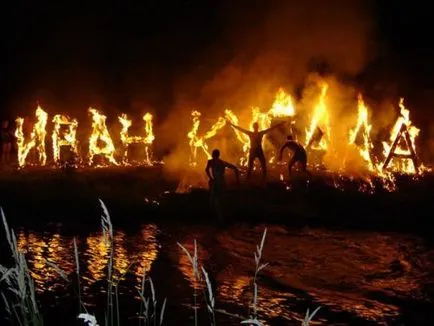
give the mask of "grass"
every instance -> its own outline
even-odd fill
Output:
[[[2,209],[0,207],[0,212],[5,230],[8,243],[11,251],[12,263],[11,267],[0,266],[0,284],[5,283],[5,291],[0,292],[10,322],[23,326],[40,326],[44,324],[42,316],[38,308],[33,280],[30,274],[24,254],[18,250],[15,233],[8,225]],[[231,314],[216,308],[216,302],[210,277],[204,266],[199,264],[196,239],[193,243],[193,250],[191,254],[180,242],[178,245],[183,253],[187,256],[191,266],[191,271],[194,278],[193,291],[193,304],[194,326],[205,324],[199,321],[198,312],[200,308],[199,297],[203,298],[204,306],[207,312],[209,326],[217,326],[216,312],[224,313],[241,319],[240,324],[264,326],[258,314],[258,281],[259,273],[269,265],[262,262],[267,229],[265,229],[254,253],[255,270],[252,280],[252,299],[247,318],[237,315]],[[119,307],[119,282],[124,279],[132,264],[127,269],[116,281],[113,277],[114,246],[113,241],[113,227],[108,210],[104,203],[100,200],[102,212],[101,219],[101,227],[104,238],[108,245],[109,255],[106,282],[107,287],[104,320],[104,326],[121,326],[122,322],[121,313]],[[142,277],[140,290],[138,292],[140,299],[140,306],[138,322],[138,326],[163,326],[165,316],[167,299],[165,298],[159,307],[154,283],[145,271]],[[78,304],[77,317],[89,326],[99,326],[96,316],[90,313],[86,308],[81,296],[79,253],[75,237],[73,243],[75,262],[75,271],[77,282],[77,290]],[[310,314],[308,309],[301,326],[308,326],[320,308],[319,307]],[[52,262],[47,262],[65,281],[72,282],[67,274]]]

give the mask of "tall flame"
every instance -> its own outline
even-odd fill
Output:
[[[287,117],[294,116],[295,114],[295,110],[291,96],[285,92],[283,88],[281,88],[277,91],[275,100],[269,112],[273,117]]]
[[[95,155],[99,155],[103,156],[109,160],[113,164],[118,165],[114,157],[115,151],[115,147],[112,140],[107,128],[106,123],[106,116],[102,114],[97,110],[93,108],[89,108],[89,111],[92,115],[92,131],[91,135],[89,139],[89,163],[92,164],[94,159]],[[102,141],[103,145],[100,144]]]
[[[373,146],[371,141],[370,134],[372,127],[369,123],[368,118],[368,109],[364,102],[361,93],[358,96],[358,117],[356,126],[349,132],[349,144],[355,144],[358,135],[361,135],[362,139],[362,143],[359,148],[359,152],[361,156],[367,164],[370,171],[375,171],[374,165],[371,159],[371,155],[370,153]]]
[[[45,146],[46,128],[48,118],[48,114],[38,105],[35,115],[36,115],[37,121],[34,126],[29,139],[26,143],[23,127],[24,119],[19,117],[16,120],[17,127],[15,133],[17,139],[18,155],[18,163],[19,167],[24,167],[26,164],[26,159],[29,153],[32,148],[36,148],[40,165],[44,166],[46,163],[46,159],[47,159]]]
[[[248,136],[245,134],[236,129],[234,129],[237,138],[242,144],[243,155],[242,156],[240,160],[240,164],[243,166],[247,165],[249,152],[250,145],[250,141]],[[227,109],[225,111],[225,115],[226,117],[232,124],[237,125],[239,124],[239,119],[231,110]]]
[[[248,124],[250,129],[253,130],[253,124],[258,123],[260,131],[270,127],[274,118],[294,117],[295,113],[295,110],[291,96],[285,92],[283,88],[280,88],[276,93],[275,99],[270,110],[267,112],[263,112],[257,107],[251,107],[251,119]],[[234,128],[234,130],[237,138],[242,144],[243,155],[240,160],[240,164],[243,166],[247,165],[250,146],[250,141],[248,136]],[[239,124],[239,118],[230,110],[228,109],[224,111],[226,117],[232,124],[237,125]],[[270,158],[271,163],[274,157]]]
[[[315,149],[326,150],[328,146],[328,141],[330,138],[330,126],[329,115],[325,101],[328,88],[328,84],[324,82],[321,86],[321,91],[319,100],[314,110],[310,126],[306,131],[306,137],[305,146],[307,147],[314,139],[315,134],[319,130],[323,131],[323,135],[319,141],[318,146],[313,148]]]
[[[52,122],[54,123],[52,137],[53,152],[53,156],[55,163],[60,163],[60,151],[62,146],[69,146],[71,150],[74,154],[78,156],[78,143],[76,135],[77,132],[78,122],[76,119],[70,119],[68,116],[59,114],[54,116]]]
[[[403,98],[401,98],[399,103],[400,111],[400,115],[396,121],[392,130],[389,137],[389,142],[383,142],[383,154],[387,157],[391,149],[392,145],[399,133],[403,125],[405,125],[410,136],[411,144],[407,144],[403,146],[403,137],[394,150],[395,154],[406,155],[410,155],[411,153],[408,146],[412,146],[415,153],[417,153],[416,148],[415,141],[421,130],[413,125],[410,119],[410,111],[405,107]],[[390,166],[393,171],[412,174],[417,173],[416,168],[412,163],[411,159],[403,159],[398,160],[394,159],[390,162]]]
[[[211,158],[206,141],[207,140],[215,136],[218,131],[226,125],[226,121],[223,117],[219,117],[216,123],[213,124],[209,131],[205,133],[202,137],[198,136],[198,131],[200,124],[200,119],[201,113],[195,110],[191,113],[193,120],[193,124],[192,128],[187,135],[190,140],[189,142],[190,150],[190,157],[189,162],[191,166],[196,166],[197,162],[197,149],[201,148],[206,155],[209,160]]]
[[[153,131],[153,121],[152,123],[153,116],[149,113],[147,113],[142,117],[145,122],[145,136],[131,136],[128,134],[128,130],[132,124],[132,121],[128,118],[126,114],[122,114],[122,115],[118,117],[120,124],[121,122],[122,128],[120,135],[121,141],[124,147],[123,158],[122,157],[123,163],[127,163],[128,159],[128,148],[130,144],[145,144],[145,163],[148,165],[152,165],[152,155],[151,146],[155,138]]]

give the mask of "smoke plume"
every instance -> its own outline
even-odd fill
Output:
[[[282,0],[269,2],[253,1],[252,7],[238,5],[228,8],[225,18],[225,35],[222,46],[229,47],[232,54],[222,68],[217,70],[200,86],[194,81],[195,71],[182,79],[175,89],[176,102],[171,114],[162,128],[166,143],[178,144],[182,149],[166,159],[169,163],[173,161],[178,162],[180,154],[185,159],[187,138],[186,133],[191,128],[190,111],[195,108],[202,112],[204,120],[201,125],[203,132],[207,130],[207,118],[211,123],[223,114],[225,108],[230,108],[240,116],[249,116],[251,106],[257,106],[268,111],[270,107],[277,89],[282,86],[290,93],[295,95],[297,91],[304,88],[309,76],[313,73],[336,76],[334,86],[339,86],[337,80],[356,76],[373,57],[374,53],[370,38],[373,32],[372,13],[366,1],[288,1]],[[350,120],[356,112],[355,92],[353,88],[339,87],[340,96],[343,101],[334,107],[333,112],[342,115],[342,111],[352,109],[355,113],[344,118]],[[310,99],[298,98],[297,113],[305,116],[311,109],[314,94]],[[229,133],[229,137],[236,143],[235,136]],[[212,60],[203,59],[211,65]],[[306,90],[299,93],[306,95]],[[179,140],[185,144],[179,144]]]

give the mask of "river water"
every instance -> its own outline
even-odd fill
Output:
[[[320,325],[420,325],[432,322],[431,312],[434,295],[434,250],[422,238],[394,233],[321,229],[295,229],[274,225],[258,225],[236,224],[222,228],[200,225],[187,225],[171,222],[162,225],[146,224],[131,230],[114,229],[114,283],[119,282],[121,313],[125,325],[138,325],[139,300],[138,293],[144,271],[151,277],[155,286],[158,305],[167,297],[165,317],[168,325],[193,325],[192,310],[194,279],[188,258],[178,246],[177,241],[192,251],[196,239],[199,263],[208,271],[216,300],[216,321],[222,325],[238,325],[241,320],[232,315],[247,316],[252,298],[252,278],[255,268],[253,253],[261,239],[262,232],[267,228],[263,258],[269,265],[259,273],[258,281],[258,316],[266,325],[300,325],[307,308],[322,307],[314,320]],[[73,238],[76,237],[79,254],[81,297],[89,311],[103,317],[108,257],[108,246],[100,230],[93,230],[77,232],[69,230],[61,224],[49,224],[38,230],[25,229],[16,230],[19,246],[25,253],[36,284],[39,300],[45,315],[53,322],[64,324],[67,317],[72,319],[78,308]],[[64,280],[47,261],[54,263],[66,273],[70,281]],[[209,324],[205,312],[205,306],[201,304],[200,325]]]

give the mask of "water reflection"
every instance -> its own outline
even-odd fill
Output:
[[[70,277],[76,270],[72,237],[63,236],[59,233],[42,233],[20,231],[17,236],[17,243],[20,250],[26,253],[29,268],[38,292],[52,291],[65,286],[65,282],[48,262],[55,264]],[[140,282],[144,271],[149,272],[153,262],[156,258],[158,253],[157,233],[159,229],[154,225],[144,225],[139,234],[127,236],[124,232],[119,231],[114,233],[113,250],[113,280],[118,283],[130,270],[137,278],[136,288]],[[94,291],[90,291],[90,286],[106,279],[110,252],[110,244],[100,231],[82,239],[77,239],[79,255],[81,279],[81,284],[86,295],[92,295]]]
[[[89,275],[85,275],[88,281],[88,286],[99,281],[106,279],[108,270],[108,265],[110,257],[110,242],[108,238],[101,233],[90,235],[86,240],[87,246],[86,252],[83,254],[86,258]],[[113,238],[113,273],[112,278],[114,282],[118,282],[125,275],[130,264],[130,261],[125,248],[125,233],[120,231],[114,233]]]
[[[136,288],[140,290],[141,281],[144,273],[148,273],[151,269],[152,264],[157,257],[159,245],[158,244],[156,238],[158,230],[157,226],[153,224],[143,226],[141,233],[141,237],[134,244],[135,249],[132,259],[138,263],[133,268],[133,269],[137,282]]]
[[[49,235],[39,235],[32,232],[26,233],[22,231],[17,234],[17,242],[19,250],[27,253],[27,259],[31,275],[35,281],[36,288],[37,292],[52,291],[64,286],[64,282],[54,268],[47,263],[50,262],[61,267],[66,273],[71,273],[74,267],[72,263],[68,263],[72,261],[72,255],[67,248],[70,248],[70,240],[64,239],[57,233]]]
[[[110,245],[106,238],[101,233],[96,235],[92,235],[86,238],[87,249],[84,254],[87,264],[87,270],[89,275],[85,274],[85,278],[88,286],[96,282],[104,279],[106,274],[106,269],[109,259],[109,253]]]
[[[326,305],[330,311],[346,311],[363,319],[383,322],[397,316],[401,312],[398,306],[389,303],[395,298],[418,298],[422,292],[420,281],[425,272],[421,266],[419,257],[416,263],[413,258],[418,244],[417,239],[398,235],[383,235],[367,232],[347,232],[320,230],[310,230],[292,233],[283,228],[273,227],[268,229],[264,258],[272,264],[263,273],[265,279],[259,282],[259,310],[268,318],[275,317],[293,319],[300,316],[295,316],[291,309],[295,299],[294,291],[300,292],[297,296],[304,296],[315,305]],[[252,254],[264,228],[253,229],[236,227],[218,235],[219,247],[223,248],[229,256],[228,260],[236,267],[234,271],[218,276],[220,285],[217,289],[219,295],[224,301],[243,303],[251,301],[252,286],[249,279],[242,276],[253,273],[254,265]]]
[[[192,265],[187,255],[178,247],[178,261],[177,266],[180,271],[184,276],[185,279],[189,281],[191,287],[196,290],[201,288],[203,284],[198,281],[197,277],[195,277]],[[196,241],[197,255],[198,266],[205,266],[206,261],[209,257],[209,255],[205,249],[200,243]],[[182,243],[181,243],[184,248],[187,249],[193,259],[195,250],[194,245],[194,240],[192,237],[191,239],[187,239]],[[199,271],[200,275],[202,275],[202,271]]]
[[[431,300],[424,287],[431,285],[434,272],[434,253],[417,238],[394,234],[381,234],[373,232],[362,232],[315,230],[292,231],[282,227],[273,226],[268,228],[268,235],[265,243],[264,258],[271,265],[262,271],[258,280],[258,314],[270,323],[291,320],[302,320],[307,307],[315,308],[320,305],[335,316],[349,316],[365,321],[374,321],[378,324],[388,323],[401,313],[400,305],[407,300]],[[197,239],[198,264],[205,266],[213,283],[217,304],[234,309],[234,313],[246,315],[252,299],[252,277],[254,270],[253,252],[264,228],[239,225],[221,230],[190,227],[184,230],[174,229],[174,240],[163,244],[163,252],[171,257],[175,270],[168,268],[166,273],[152,276],[156,285],[173,278],[172,284],[181,276],[187,280],[190,287],[198,289],[188,257],[176,246],[175,241],[179,240],[190,253],[194,251],[193,240]],[[25,252],[38,292],[56,291],[66,283],[46,261],[54,262],[73,279],[75,267],[72,239],[57,232],[18,232],[17,239],[19,248]],[[122,293],[128,292],[136,295],[144,272],[149,273],[159,254],[158,231],[157,225],[145,225],[136,233],[131,234],[120,231],[114,233],[114,281],[118,280],[130,268]],[[84,292],[83,297],[87,300],[104,288],[109,254],[109,246],[100,231],[77,239]],[[168,297],[180,296],[180,300],[191,301],[191,289],[184,292],[176,283],[169,285]]]
[[[236,267],[225,270],[221,273],[217,275],[217,287],[216,291],[218,301],[221,301],[238,305],[242,307],[240,314],[247,315],[253,299],[253,278],[248,274],[251,272],[246,264],[240,264]],[[291,309],[289,299],[296,299],[295,295],[288,291],[284,292],[268,287],[258,278],[258,285],[257,310],[260,316],[271,318],[277,317],[284,320],[302,320],[302,315],[296,312]]]

